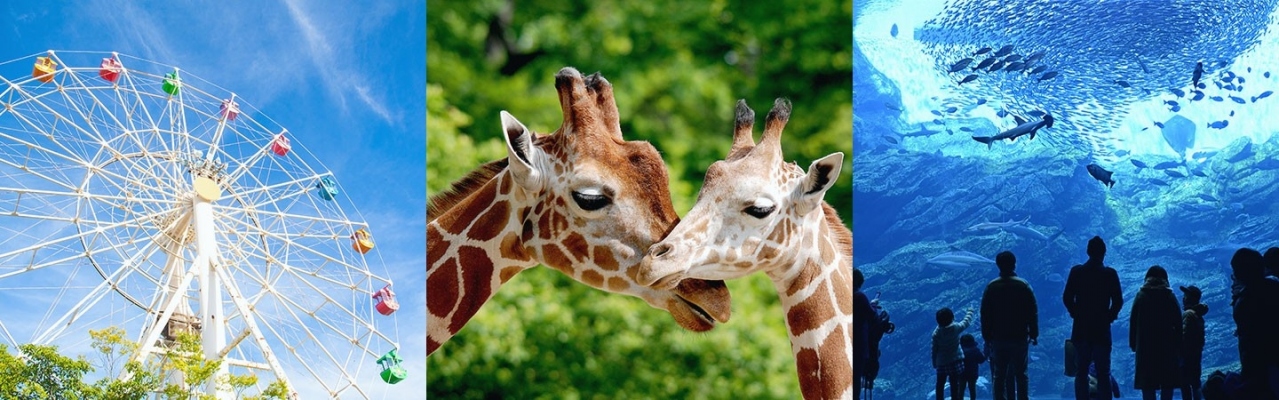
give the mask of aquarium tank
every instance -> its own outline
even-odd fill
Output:
[[[928,352],[937,309],[949,306],[962,320],[964,308],[978,309],[985,285],[999,274],[992,260],[1001,250],[1016,253],[1018,275],[1032,285],[1038,304],[1039,339],[1029,350],[1029,385],[1032,398],[1073,397],[1073,379],[1064,375],[1064,341],[1070,337],[1072,322],[1061,296],[1071,267],[1086,261],[1086,241],[1098,235],[1107,241],[1106,263],[1118,271],[1125,305],[1113,327],[1112,371],[1125,398],[1141,396],[1133,387],[1134,354],[1128,344],[1130,306],[1149,266],[1162,265],[1180,302],[1179,286],[1198,285],[1208,306],[1202,374],[1240,368],[1230,304],[1230,258],[1241,246],[1262,250],[1279,245],[1279,140],[1273,127],[1279,114],[1279,33],[1275,29],[1276,1],[1208,1],[860,0],[854,2],[854,265],[866,275],[865,293],[890,313],[897,329],[881,340],[881,367],[872,393],[875,400],[933,398],[935,373]],[[978,398],[991,397],[989,363],[981,365]],[[967,329],[981,341],[979,325]]]

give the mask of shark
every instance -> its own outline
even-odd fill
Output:
[[[1021,225],[1029,221],[1030,217],[1028,215],[1026,219],[1019,221],[1011,220],[1003,222],[984,222],[976,224],[965,229],[965,231],[992,230],[993,229],[1004,229],[1013,226]]]
[[[982,256],[974,253],[959,250],[943,253],[928,260],[928,264],[933,264],[954,267],[965,267],[974,264],[983,264],[981,263],[995,264],[994,260]]]
[[[1049,237],[1038,231],[1027,226],[1017,225],[1013,225],[1000,228],[1005,231],[1013,234],[1018,237],[1034,239],[1047,242],[1052,242],[1061,235],[1065,231],[1059,231],[1051,237]]]
[[[1014,115],[1014,119],[1018,126],[993,136],[973,136],[972,138],[977,141],[988,145],[988,149],[992,147],[994,142],[1006,139],[1012,141],[1021,136],[1030,135],[1030,139],[1034,139],[1038,130],[1045,127],[1052,128],[1055,119],[1049,114],[1045,114],[1042,120],[1033,122],[1026,121]]]

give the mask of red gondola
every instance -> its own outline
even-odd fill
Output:
[[[99,76],[103,79],[112,83],[116,83],[118,80],[123,67],[114,57],[110,58],[103,58],[100,65]]]

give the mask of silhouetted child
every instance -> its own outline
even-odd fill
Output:
[[[1204,400],[1247,400],[1241,375],[1234,371],[1224,372],[1218,370],[1213,372],[1203,384],[1202,391]]]
[[[976,399],[976,386],[979,373],[979,365],[985,362],[987,358],[979,347],[973,335],[969,334],[964,334],[960,339],[963,355],[964,368],[962,373],[961,380],[968,391],[970,399]]]
[[[1183,312],[1182,316],[1183,330],[1183,336],[1181,353],[1182,389],[1182,398],[1188,400],[1203,400],[1200,381],[1202,374],[1202,355],[1205,342],[1205,329],[1204,316],[1208,311],[1208,306],[1200,302],[1202,297],[1202,291],[1197,287],[1192,285],[1179,287],[1183,294]]]
[[[969,325],[972,319],[972,309],[967,310],[964,320],[958,323],[954,322],[954,313],[948,308],[942,308],[936,314],[937,327],[932,334],[932,355],[933,367],[937,370],[936,393],[937,400],[943,400],[943,390],[948,379],[951,387],[951,400],[962,400],[963,393],[960,378],[964,368],[964,357],[959,342],[960,335]]]

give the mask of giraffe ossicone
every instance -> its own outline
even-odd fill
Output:
[[[551,135],[538,135],[504,110],[500,115],[508,157],[484,164],[429,201],[427,236],[427,348],[428,356],[461,330],[501,285],[523,270],[542,264],[562,272],[576,280],[602,290],[639,297],[652,306],[668,311],[679,325],[692,331],[705,331],[730,318],[730,296],[723,281],[688,280],[668,289],[655,289],[637,283],[638,265],[645,252],[679,221],[670,200],[666,167],[656,149],[649,143],[623,140],[611,84],[597,73],[586,77],[568,66],[556,74],[555,81],[563,115],[561,127]]]
[[[754,113],[742,99],[737,105],[733,145],[726,158],[709,166],[696,203],[665,239],[652,247],[641,264],[639,282],[660,289],[676,287],[689,279],[734,279],[763,271],[774,283],[783,306],[802,393],[805,399],[851,399],[853,395],[852,374],[852,235],[833,208],[822,200],[839,175],[845,154],[837,152],[814,161],[806,172],[796,164],[783,162],[780,137],[792,111],[790,102],[779,98],[765,120],[764,134],[757,145],[753,139]]]

